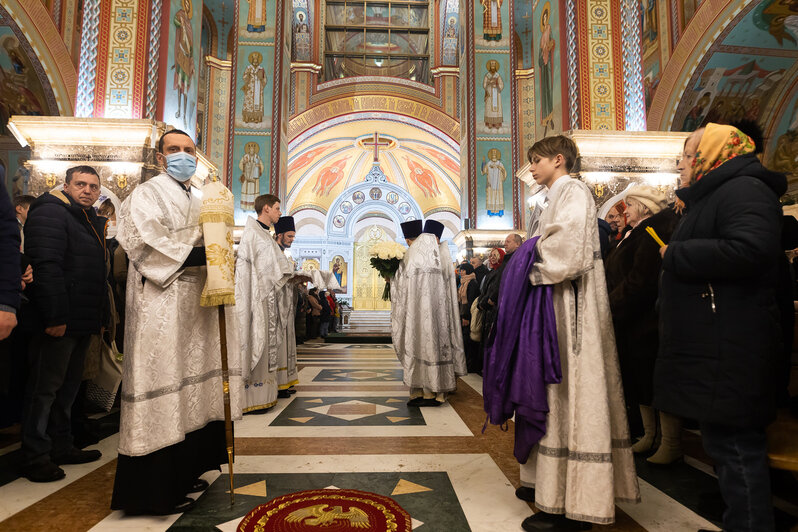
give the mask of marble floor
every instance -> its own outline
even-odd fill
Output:
[[[116,460],[117,434],[112,434],[95,446],[104,453],[101,461],[80,466],[65,466],[67,478],[51,484],[34,484],[15,476],[19,444],[3,439],[0,451],[0,531],[58,530],[93,531],[151,530],[217,530],[233,532],[244,515],[257,505],[286,494],[307,489],[361,489],[394,498],[412,517],[414,530],[425,532],[484,532],[521,531],[520,522],[534,510],[513,495],[519,483],[518,465],[512,455],[512,429],[506,432],[492,426],[483,431],[485,416],[482,409],[481,379],[477,374],[462,378],[447,404],[438,408],[407,407],[407,393],[392,346],[381,344],[332,344],[312,343],[299,346],[299,383],[296,394],[265,413],[246,416],[236,424],[235,505],[230,506],[228,467],[204,475],[210,484],[190,513],[161,517],[130,517],[109,510]],[[711,465],[701,450],[697,434],[684,433],[688,459],[667,471],[651,468],[642,460],[637,461],[643,503],[618,505],[615,525],[593,527],[598,531],[693,531],[703,527],[715,531],[722,507]],[[781,514],[798,513],[790,501],[781,501]]]

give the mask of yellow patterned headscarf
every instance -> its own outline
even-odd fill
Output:
[[[749,137],[733,126],[709,123],[706,127],[698,147],[693,164],[693,180],[697,182],[705,175],[735,157],[755,152],[755,144]]]

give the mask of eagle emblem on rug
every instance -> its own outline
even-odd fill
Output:
[[[326,526],[337,520],[348,520],[351,527],[365,529],[369,528],[369,522],[368,515],[362,510],[356,507],[350,507],[348,512],[344,512],[341,506],[335,506],[328,510],[329,504],[318,504],[291,512],[286,518],[286,522],[304,522],[303,524],[311,526]]]

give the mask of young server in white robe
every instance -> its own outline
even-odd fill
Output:
[[[521,467],[521,484],[518,497],[533,501],[542,512],[529,517],[522,524],[523,530],[588,530],[592,523],[607,524],[614,522],[616,501],[637,502],[640,496],[630,443],[619,368],[599,241],[596,209],[592,194],[584,183],[569,176],[578,156],[576,145],[565,136],[552,136],[535,143],[528,152],[532,175],[537,183],[548,187],[548,206],[542,214],[536,236],[540,236],[537,246],[539,260],[531,270],[530,279],[533,285],[552,285],[562,372],[562,383],[547,385],[548,412],[545,435]]]
[[[236,311],[240,335],[242,363],[245,384],[243,412],[253,412],[267,409],[277,404],[278,392],[278,370],[283,363],[280,354],[288,352],[285,342],[296,342],[292,331],[287,335],[288,324],[293,329],[294,307],[286,304],[283,292],[288,288],[294,289],[291,280],[294,275],[293,268],[268,228],[280,221],[280,202],[276,196],[269,194],[257,197],[254,202],[257,218],[248,217],[240,241],[236,263]]]
[[[207,483],[198,476],[227,462],[225,439],[220,335],[217,307],[200,307],[200,297],[205,283],[206,261],[201,229],[197,222],[202,201],[191,192],[190,181],[196,170],[195,144],[186,133],[173,129],[162,136],[158,144],[157,161],[166,171],[137,186],[120,210],[117,239],[130,259],[126,303],[126,323],[121,404],[119,455],[111,508],[133,513],[164,514],[187,511],[195,502],[186,494],[207,488]],[[230,399],[233,419],[240,418],[241,367],[237,357],[229,357]],[[236,327],[227,326],[228,353],[238,352]],[[235,324],[233,310],[228,309],[228,324]]]
[[[412,242],[400,264],[395,277],[391,282],[392,317],[392,336],[393,344],[404,371],[404,383],[411,388],[409,406],[438,406],[445,402],[446,393],[456,390],[456,378],[464,374],[465,362],[462,346],[453,345],[450,327],[450,306],[446,295],[448,288],[445,282],[443,270],[446,265],[441,260],[438,240],[434,234],[421,233],[421,221],[402,223],[402,229],[407,241]]]

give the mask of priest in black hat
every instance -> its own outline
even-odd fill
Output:
[[[444,225],[436,220],[429,219],[425,221],[423,232],[434,235],[437,239],[439,243],[442,237],[444,229]]]
[[[451,268],[451,258],[441,258],[438,234],[422,231],[421,220],[402,224],[403,235],[410,245],[391,284],[392,324],[392,336],[394,347],[404,371],[404,382],[410,389],[410,406],[438,406],[445,401],[447,392],[455,391],[457,377],[466,374],[459,318],[459,312],[456,331],[451,330],[451,319],[450,290],[454,290],[454,285],[449,286],[444,272]],[[438,230],[435,224],[440,225],[440,235],[443,228],[437,221],[429,226]],[[456,338],[459,342],[459,347],[452,342]],[[450,277],[453,283],[453,269]]]
[[[296,236],[296,232],[294,220],[293,216],[283,216],[278,219],[274,226],[275,234],[275,239],[282,250],[290,248]]]

